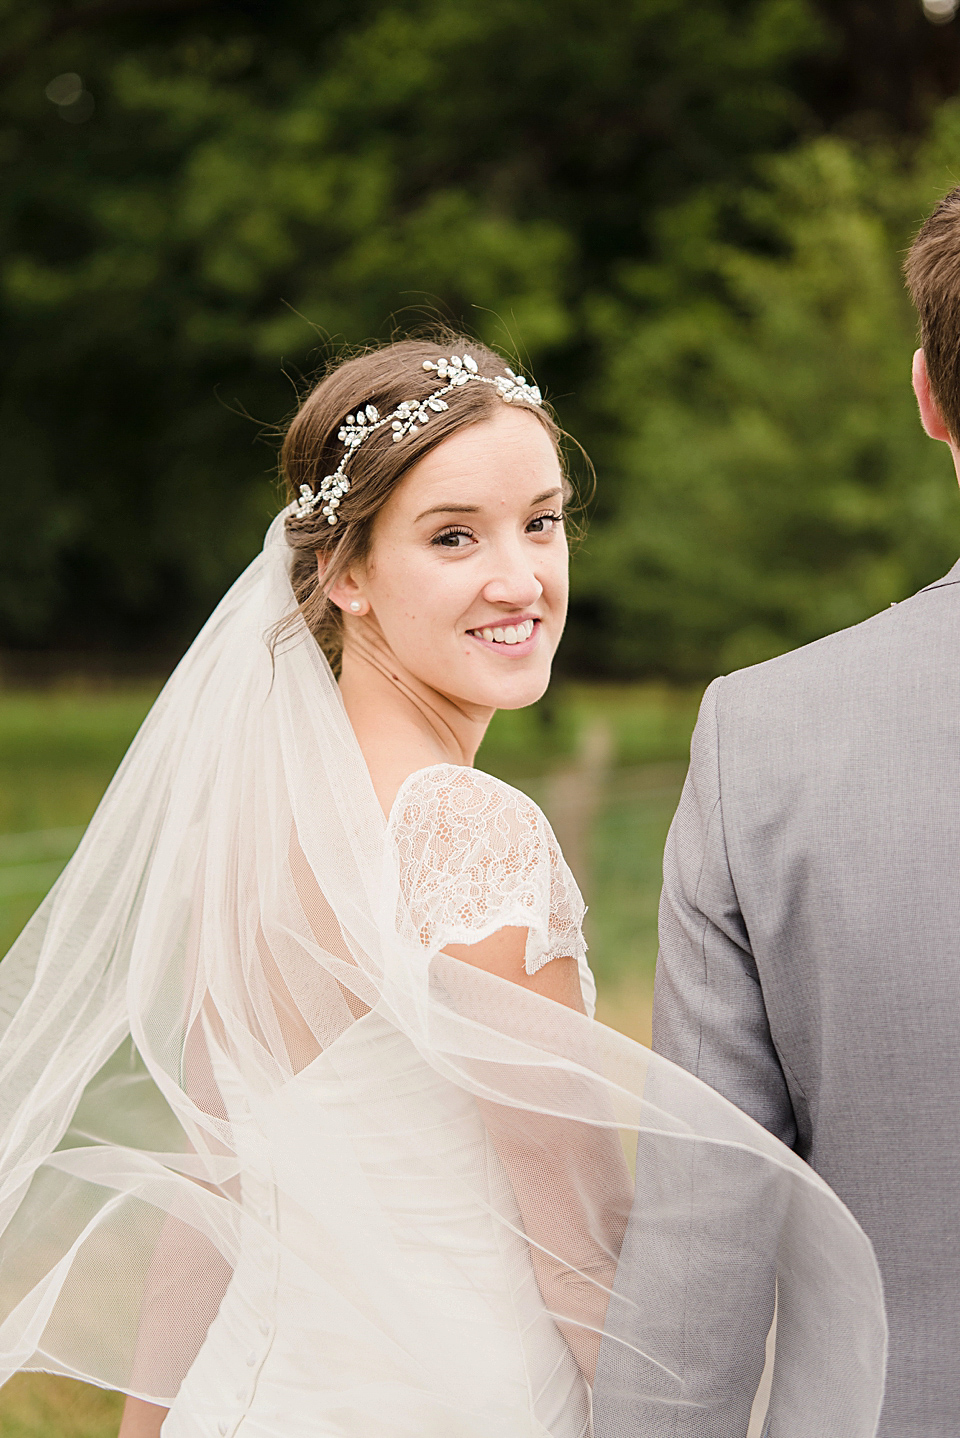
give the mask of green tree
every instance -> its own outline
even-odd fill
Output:
[[[916,323],[899,271],[904,250],[920,219],[950,184],[960,141],[960,109],[951,104],[942,112],[933,137],[912,160],[881,146],[863,148],[826,137],[763,165],[762,181],[737,193],[703,193],[661,218],[659,248],[651,262],[622,268],[618,294],[596,302],[593,321],[605,349],[595,401],[610,415],[599,518],[579,567],[578,601],[604,639],[603,668],[703,675],[752,663],[862,619],[944,573],[960,552],[960,503],[948,453],[923,436],[909,382]],[[581,668],[595,651],[584,646],[578,658]]]
[[[659,212],[710,185],[742,180],[757,155],[791,142],[801,120],[789,76],[817,37],[804,0],[630,0],[604,7],[582,0],[365,0],[220,7],[186,3],[66,4],[3,0],[6,79],[0,117],[0,300],[5,378],[0,420],[0,643],[27,645],[180,643],[255,548],[272,504],[271,454],[234,406],[272,424],[292,407],[291,376],[311,368],[326,335],[354,343],[382,333],[390,315],[425,300],[494,341],[518,346],[557,395],[567,420],[591,445],[604,412],[566,396],[584,394],[597,368],[597,339],[588,318],[622,266],[647,255]]]

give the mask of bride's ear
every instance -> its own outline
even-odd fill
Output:
[[[929,378],[924,350],[920,348],[915,352],[913,362],[913,386],[919,407],[921,420],[924,429],[929,437],[951,444],[951,436],[943,420],[939,405],[933,392]]]
[[[361,583],[351,570],[346,575],[341,576],[328,592],[328,599],[346,613],[358,617],[368,612],[371,606],[363,593]],[[318,577],[322,587],[329,557],[318,551]]]

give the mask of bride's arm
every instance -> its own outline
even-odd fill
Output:
[[[582,1013],[586,1012],[581,988],[577,959],[563,957],[554,959],[540,967],[534,974],[528,974],[525,965],[527,929],[506,925],[488,938],[472,945],[450,944],[444,948],[445,953]]]
[[[201,1346],[226,1290],[232,1270],[211,1239],[170,1212],[165,1216],[148,1266],[141,1307],[130,1386],[142,1392],[175,1393],[184,1374]],[[183,1053],[184,1082],[187,1095],[210,1112],[222,1105],[212,1067],[204,1028],[196,1024],[185,1039]],[[157,1438],[170,1408],[128,1394],[125,1403],[117,1438]],[[239,1194],[234,1179],[219,1188],[198,1178],[199,1189]],[[209,1024],[221,1038],[224,1032],[211,1002],[204,1004]]]
[[[616,1129],[485,1101],[477,1101],[484,1121],[511,1181],[531,1248],[532,1263],[545,1304],[558,1317],[557,1322],[588,1382],[592,1384],[609,1297],[632,1200],[632,1182]],[[444,952],[580,1013],[585,1013],[577,961],[573,958],[554,958],[530,976],[524,962],[527,930],[507,926],[493,936],[474,945],[449,945]]]
[[[118,1438],[158,1438],[163,1423],[169,1410],[165,1408],[128,1396],[125,1403]]]
[[[217,1313],[232,1271],[211,1240],[169,1213],[163,1224],[148,1267],[130,1386],[142,1392],[173,1393],[178,1389],[184,1373],[203,1343],[208,1327]],[[169,1409],[165,1406],[127,1395],[117,1438],[157,1438]]]

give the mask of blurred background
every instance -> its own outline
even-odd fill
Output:
[[[641,1038],[648,1033],[661,848],[680,788],[700,692],[713,675],[762,660],[866,617],[942,574],[960,554],[960,500],[947,451],[922,436],[908,382],[916,326],[899,274],[905,249],[924,214],[960,177],[960,27],[956,0],[261,0],[0,0],[0,953],[6,948],[67,859],[145,710],[205,615],[255,552],[278,501],[276,438],[309,378],[345,345],[387,337],[439,317],[501,348],[536,377],[598,468],[588,534],[575,559],[571,619],[552,692],[531,712],[498,716],[478,762],[533,793],[554,822],[591,904],[589,937],[606,1020]],[[116,1430],[116,1400],[76,1386],[23,1377],[0,1395],[0,1438],[105,1438]]]

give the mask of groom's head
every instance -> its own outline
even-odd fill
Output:
[[[924,428],[930,436],[950,444],[960,475],[960,186],[945,196],[921,228],[906,258],[905,269],[907,284],[919,315],[921,347],[914,356],[913,380]]]

